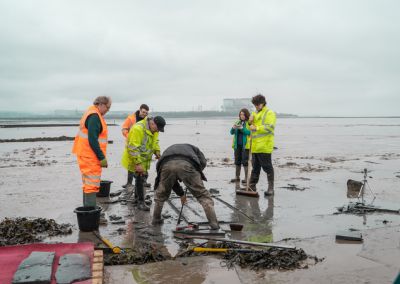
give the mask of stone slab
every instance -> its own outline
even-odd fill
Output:
[[[29,256],[22,261],[14,275],[12,283],[15,284],[46,284],[51,283],[52,267],[55,255],[55,252],[41,252],[33,251]]]
[[[77,254],[66,254],[61,257],[59,261],[59,266],[56,273],[56,284],[67,284],[79,281],[90,279],[92,275],[91,270],[90,258],[86,254],[81,254],[75,253]]]
[[[336,240],[340,240],[355,241],[362,242],[363,240],[362,235],[360,232],[354,231],[338,231],[336,235]]]

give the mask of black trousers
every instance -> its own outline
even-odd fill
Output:
[[[263,171],[267,173],[268,181],[273,181],[274,179],[274,171],[272,163],[272,157],[271,153],[267,154],[268,153],[253,153],[252,156],[252,167],[253,167],[250,179],[250,184],[256,184],[258,183],[261,170],[262,167]]]
[[[240,165],[247,166],[248,166],[249,152],[249,150],[248,149],[236,148],[238,149],[234,149],[234,151],[235,165],[240,166]]]

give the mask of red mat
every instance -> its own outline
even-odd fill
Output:
[[[90,259],[91,265],[93,262],[93,257],[94,247],[93,243],[86,242],[88,243],[70,243],[48,244],[43,244],[43,243],[23,245],[0,247],[0,284],[6,284],[11,283],[15,272],[16,272],[20,263],[34,251],[47,252],[55,252],[55,258],[53,263],[52,276],[52,283],[56,284],[55,275],[60,256],[70,253],[81,253],[87,255]],[[76,282],[74,283],[87,284],[92,283],[91,279],[86,281]]]

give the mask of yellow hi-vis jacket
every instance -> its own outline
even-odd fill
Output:
[[[159,132],[152,133],[150,130],[147,116],[146,118],[137,123],[133,125],[129,132],[127,141],[126,146],[123,153],[121,163],[123,167],[132,172],[135,172],[135,165],[141,164],[146,172],[149,170],[151,162],[152,155],[160,151],[158,138]]]
[[[265,106],[258,112],[253,112],[252,114],[254,118],[253,125],[257,127],[256,131],[252,131],[251,137],[252,141],[251,150],[252,153],[272,153],[274,145],[274,133],[276,121],[276,114]]]

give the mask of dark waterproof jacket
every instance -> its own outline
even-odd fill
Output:
[[[207,162],[205,157],[203,153],[197,147],[190,144],[174,144],[167,148],[163,153],[156,165],[157,176],[155,182],[155,189],[157,189],[159,182],[161,174],[163,163],[164,165],[167,161],[174,160],[183,160],[187,161],[192,164],[195,169],[199,172],[203,180],[207,181],[203,171],[206,166]],[[182,189],[178,190],[177,186],[181,187],[177,181],[173,188],[173,190],[180,196],[184,194]]]

